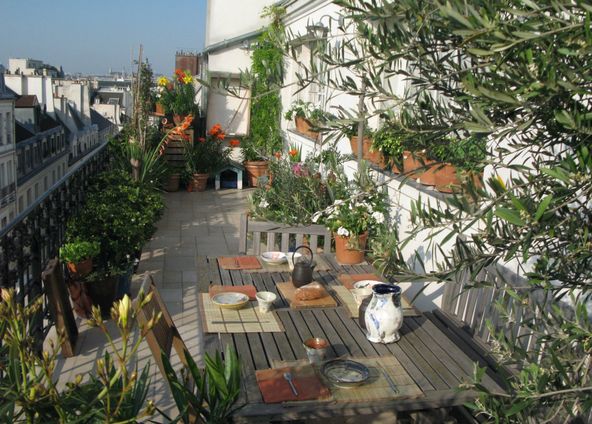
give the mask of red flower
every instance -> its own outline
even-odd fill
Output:
[[[222,132],[222,128],[220,124],[218,123],[214,124],[212,127],[208,132],[209,135],[213,136],[217,136],[217,134]]]
[[[278,151],[274,153],[274,156],[278,159],[282,158],[281,157],[281,152]]]
[[[289,152],[288,152],[291,157],[295,157],[298,153],[298,150],[296,149],[290,149]]]
[[[222,132],[217,133],[215,137],[216,137],[216,139],[221,141],[225,139],[225,133],[221,131]]]
[[[229,141],[229,145],[232,147],[239,147],[240,143],[241,142],[237,139],[232,139]]]
[[[196,140],[198,140],[198,142],[205,142],[205,138],[204,137],[200,137]]]

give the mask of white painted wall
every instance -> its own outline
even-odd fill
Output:
[[[15,75],[5,74],[5,80],[6,86],[13,90],[16,93],[20,95],[36,95],[42,109],[45,107],[48,114],[55,118],[55,114],[53,96],[53,82],[52,78],[47,76],[21,75]]]
[[[14,113],[14,100],[0,100],[0,189],[13,183],[16,183],[16,167]],[[0,229],[10,222],[16,215],[16,201],[12,201],[3,206],[0,198]]]
[[[275,2],[271,0],[208,0],[207,7],[205,46],[207,47],[220,42],[254,31],[267,24],[260,16],[264,7]]]

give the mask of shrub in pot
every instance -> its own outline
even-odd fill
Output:
[[[314,129],[321,127],[328,120],[328,114],[320,108],[316,107],[310,102],[305,102],[301,100],[296,100],[284,114],[284,118],[288,120],[294,119],[297,131],[303,135],[318,141],[318,139],[320,132]]]
[[[403,158],[403,140],[400,134],[395,128],[390,125],[383,125],[374,133],[372,143],[372,150],[381,152],[385,165],[389,165],[394,173],[399,173],[402,168]]]
[[[161,217],[164,207],[161,195],[145,185],[132,181],[129,175],[121,171],[113,171],[100,174],[89,188],[84,207],[68,221],[66,235],[67,242],[82,239],[98,242],[101,251],[94,257],[94,270],[84,278],[87,285],[103,284],[105,289],[114,285],[113,298],[117,293],[118,277],[127,274],[134,264],[134,260],[137,253],[156,230],[155,223]]]
[[[99,254],[100,250],[100,246],[98,242],[76,240],[65,244],[59,249],[59,253],[60,259],[66,263],[69,271],[73,277],[84,277],[92,271],[93,262],[93,258]]]
[[[188,171],[191,173],[192,177],[193,190],[198,191],[204,191],[206,187],[208,177],[213,173],[219,170],[229,163],[229,156],[230,152],[223,143],[225,137],[225,133],[219,123],[215,124],[208,132],[206,138],[199,138],[194,142],[185,142],[184,154]]]

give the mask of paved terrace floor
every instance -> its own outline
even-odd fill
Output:
[[[165,194],[166,210],[151,241],[144,247],[139,268],[132,282],[132,293],[135,297],[143,275],[147,270],[151,273],[178,329],[193,357],[198,359],[200,355],[197,342],[198,327],[197,296],[196,285],[197,279],[196,256],[201,255],[222,255],[238,253],[239,216],[247,209],[247,196],[251,190],[227,190],[217,191],[210,190],[200,193],[177,192]],[[93,372],[96,359],[103,357],[107,347],[107,340],[99,329],[87,327],[84,320],[78,319],[79,333],[76,356],[68,359],[59,356],[56,372],[60,377],[60,383],[72,381],[77,374],[87,375]],[[167,384],[154,363],[147,345],[144,341],[137,356],[140,370],[149,360],[151,364],[151,386],[148,396],[161,409],[173,417],[177,414]],[[180,368],[176,353],[172,359],[175,370]],[[163,422],[167,422],[157,414],[152,419]],[[112,334],[119,334],[114,330]]]

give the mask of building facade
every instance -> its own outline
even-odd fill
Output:
[[[0,73],[0,230],[6,226],[16,215],[16,156],[15,133],[14,119],[15,109],[15,95],[4,85],[4,76]]]

